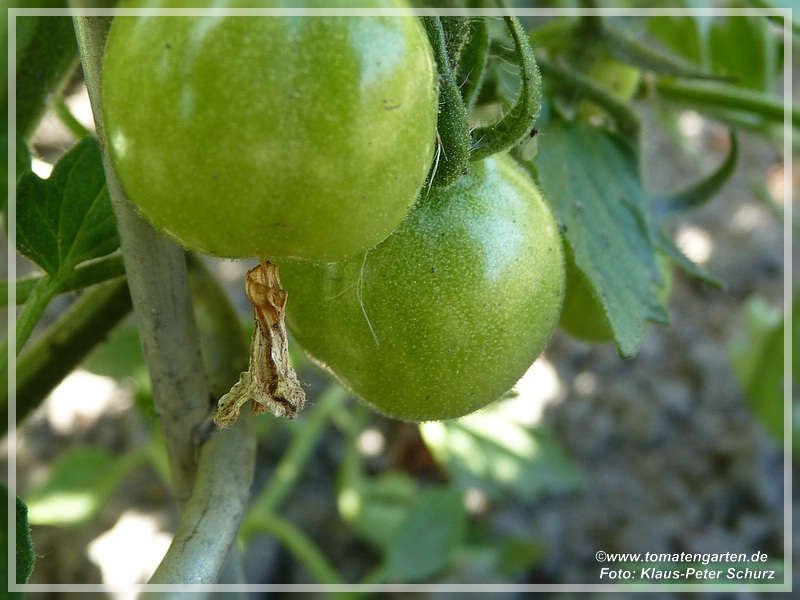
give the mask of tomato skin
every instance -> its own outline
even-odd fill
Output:
[[[437,76],[430,46],[418,19],[411,17],[175,17],[141,16],[115,18],[108,37],[103,72],[103,110],[107,140],[114,167],[129,197],[148,220],[187,247],[217,256],[336,260],[358,253],[384,239],[407,216],[425,179],[433,157],[437,112]]]
[[[554,220],[530,178],[508,156],[496,156],[471,165],[471,172],[446,189],[434,188],[422,197],[411,214],[389,238],[366,253],[332,264],[282,263],[281,280],[288,293],[287,326],[296,341],[316,360],[330,369],[345,386],[385,415],[408,421],[442,420],[466,415],[498,399],[516,383],[544,348],[556,324],[563,296],[564,270],[560,237]]]

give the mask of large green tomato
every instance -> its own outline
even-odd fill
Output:
[[[557,322],[564,291],[564,268],[560,237],[553,218],[531,179],[505,154],[471,164],[471,172],[446,189],[432,188],[395,232],[377,247],[350,259],[331,264],[281,263],[281,278],[288,295],[286,324],[293,337],[312,357],[330,369],[343,384],[382,413],[411,422],[461,417],[498,399],[516,383],[544,348]]]
[[[223,257],[293,258],[332,261],[359,253],[388,236],[410,211],[430,168],[434,150],[437,113],[437,76],[430,46],[418,19],[411,16],[338,17],[236,16],[121,16],[114,19],[107,41],[103,72],[103,111],[107,141],[114,166],[129,197],[147,219],[188,248]],[[396,2],[369,2],[370,6],[396,6]],[[171,4],[151,1],[147,6]]]

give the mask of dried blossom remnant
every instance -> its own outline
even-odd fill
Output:
[[[249,369],[241,374],[240,379],[227,394],[220,398],[218,408],[212,418],[219,427],[229,427],[237,420],[242,405],[249,400],[256,415],[270,410],[274,415],[294,419],[305,404],[305,394],[289,361],[287,336],[284,320],[287,292],[282,289],[278,275],[278,266],[263,260],[260,265],[247,272],[246,279],[246,293],[254,307],[255,327],[252,343]]]

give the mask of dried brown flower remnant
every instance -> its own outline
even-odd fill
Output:
[[[227,394],[220,398],[218,408],[212,418],[219,427],[228,427],[236,421],[243,404],[249,400],[254,412],[258,414],[270,411],[276,416],[284,416],[292,420],[305,405],[305,394],[289,361],[287,335],[284,320],[287,292],[281,288],[277,265],[263,260],[260,265],[248,271],[245,282],[247,295],[254,307],[255,327],[252,343],[249,369],[241,374],[240,379]]]

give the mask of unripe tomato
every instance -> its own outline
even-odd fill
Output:
[[[599,300],[595,295],[587,278],[577,266],[571,251],[566,251],[566,294],[558,325],[560,329],[577,339],[592,343],[612,342],[615,338],[605,310]],[[671,263],[665,255],[658,254],[657,258],[664,283],[659,291],[658,298],[665,303],[671,291],[672,278]]]
[[[620,101],[627,102],[632,99],[640,85],[642,76],[641,71],[638,67],[622,62],[608,55],[603,55],[595,60],[585,74],[596,84]],[[580,102],[578,109],[578,115],[584,119],[601,118],[607,116],[606,110],[586,98]]]
[[[358,253],[384,239],[408,214],[424,182],[433,157],[437,114],[437,74],[429,43],[417,18],[410,16],[335,17],[238,16],[120,16],[114,19],[107,41],[103,73],[103,110],[107,140],[115,169],[129,197],[148,220],[187,247],[217,256],[336,260]],[[397,5],[373,0],[369,6]],[[149,1],[148,7],[175,3]],[[250,2],[246,5],[263,6],[276,3]]]
[[[472,164],[468,174],[446,189],[435,187],[423,194],[411,214],[389,238],[364,254],[331,264],[285,263],[281,265],[282,282],[289,295],[286,325],[296,341],[317,361],[329,368],[345,386],[385,415],[409,421],[441,420],[466,415],[498,399],[516,383],[544,348],[557,322],[564,291],[564,268],[560,237],[554,220],[531,179],[505,154]]]

